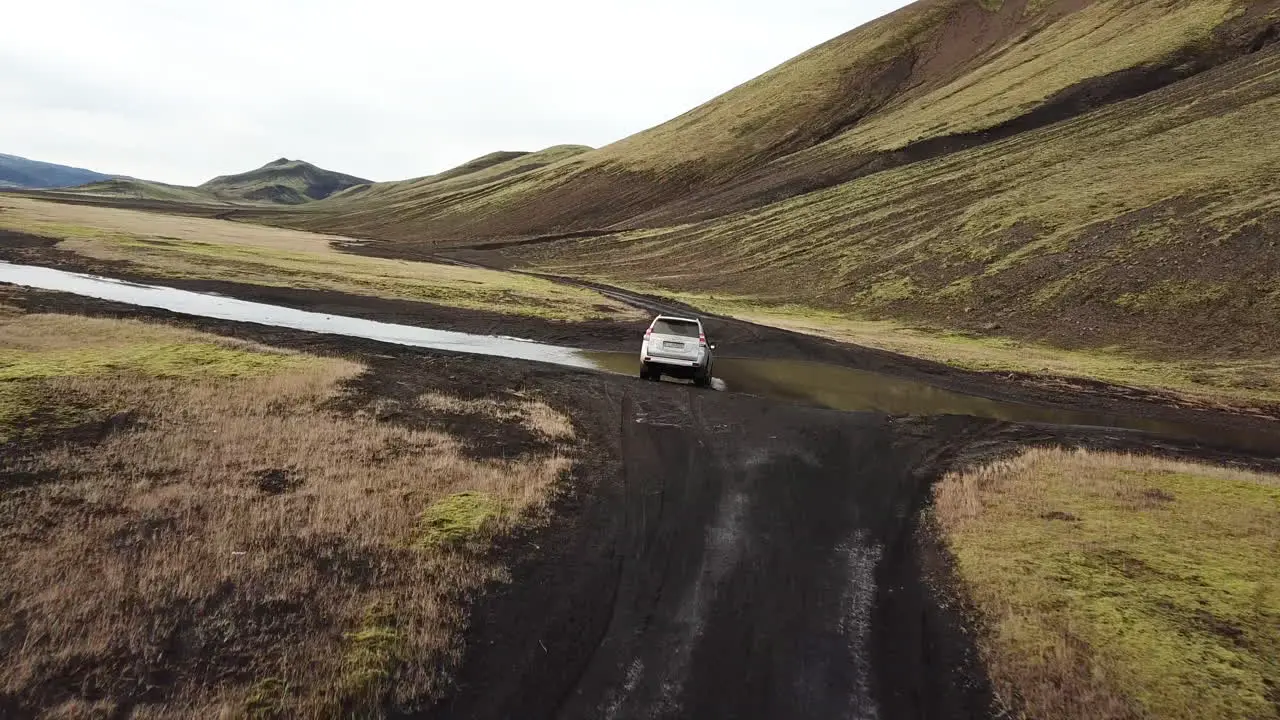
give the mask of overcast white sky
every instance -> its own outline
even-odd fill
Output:
[[[63,0],[45,2],[2,1],[5,26],[0,51],[0,153],[180,184],[197,184],[215,175],[247,170],[283,156],[380,181],[434,173],[493,150],[535,150],[565,142],[599,147],[669,119],[827,39],[906,4],[908,0],[600,0],[401,2],[394,0]]]

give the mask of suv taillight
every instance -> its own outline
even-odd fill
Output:
[[[699,344],[704,346],[706,345],[706,341],[705,334],[700,334],[699,337]]]

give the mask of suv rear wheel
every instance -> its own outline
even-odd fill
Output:
[[[710,387],[712,383],[712,374],[711,369],[709,366],[700,370],[695,374],[694,381],[696,386],[703,388]]]

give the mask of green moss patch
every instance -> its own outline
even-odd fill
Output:
[[[119,376],[124,384],[128,378],[225,378],[262,376],[297,368],[315,360],[305,356],[235,346],[216,342],[212,337],[152,324],[55,315],[20,316],[0,325],[0,443],[51,429],[74,426],[118,409],[84,407],[53,385],[63,379]],[[71,337],[81,342],[69,343]]]
[[[1168,310],[1178,312],[1193,311],[1221,300],[1231,294],[1231,288],[1228,284],[1191,280],[1169,280],[1159,282],[1144,292],[1126,293],[1116,299],[1116,305],[1142,311],[1153,311]]]
[[[171,342],[38,352],[0,350],[0,382],[58,377],[76,377],[118,372],[131,372],[153,377],[231,377],[260,375],[296,367],[307,360],[298,356],[239,350],[211,343],[193,343]]]
[[[245,715],[253,720],[270,720],[286,717],[286,703],[288,696],[288,687],[286,682],[279,678],[266,678],[255,683],[250,690],[245,702]]]
[[[421,516],[416,543],[422,548],[464,542],[478,535],[493,523],[501,519],[505,512],[504,503],[490,494],[479,492],[463,492],[448,496],[433,503]]]
[[[341,683],[341,694],[346,704],[356,707],[372,707],[388,685],[399,659],[398,655],[401,642],[400,631],[397,627],[392,607],[384,603],[374,603],[369,606],[359,628],[344,636],[347,643],[347,649],[343,662],[343,673]]]
[[[0,382],[0,443],[22,440],[50,430],[73,427],[102,416],[104,412],[98,409],[82,407],[64,398],[56,401],[48,400],[49,394],[39,383]]]
[[[969,521],[954,523],[948,537],[961,576],[992,623],[989,651],[1027,686],[1032,678],[1053,676],[1066,653],[1079,688],[1067,688],[1081,698],[1096,685],[1152,718],[1280,718],[1275,692],[1280,685],[1280,490],[1280,486],[1196,469],[1047,456],[987,483],[977,495],[982,509]],[[1033,687],[1022,688],[1034,698],[1044,695]]]

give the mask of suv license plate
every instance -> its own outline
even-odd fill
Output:
[[[684,348],[684,344],[679,342],[664,341],[663,346],[666,349],[674,349],[681,350]]]

